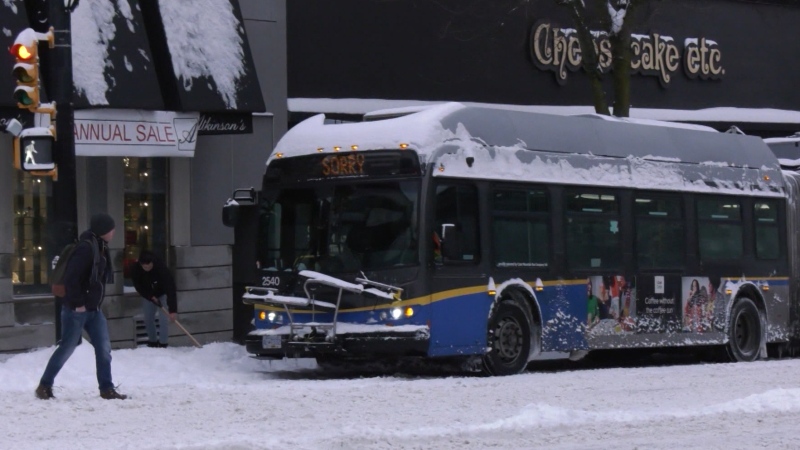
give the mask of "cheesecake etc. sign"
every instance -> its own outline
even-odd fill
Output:
[[[663,87],[668,87],[674,76],[681,68],[689,79],[715,80],[721,79],[726,72],[722,64],[722,54],[718,44],[714,41],[703,37],[685,39],[681,47],[673,37],[655,33],[645,35],[639,34],[631,34],[631,68],[633,73],[657,77]],[[566,84],[569,73],[577,71],[581,66],[582,54],[576,30],[571,28],[562,28],[545,20],[535,24],[531,30],[529,42],[531,56],[534,64],[537,68],[554,72],[558,83],[562,85]],[[605,73],[611,70],[612,57],[610,40],[607,32],[592,31],[594,45],[598,54],[600,70]]]

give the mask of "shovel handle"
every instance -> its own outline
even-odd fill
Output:
[[[195,347],[200,348],[202,348],[202,346],[186,329],[178,320],[173,321],[190,339],[193,343]],[[162,311],[169,317],[169,313],[167,309],[162,306],[161,307]]]

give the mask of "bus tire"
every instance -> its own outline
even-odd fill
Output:
[[[726,348],[730,360],[734,362],[749,362],[754,361],[758,358],[762,345],[762,327],[759,310],[751,299],[746,297],[741,297],[735,302],[731,311],[731,318],[728,333],[729,341]]]
[[[501,376],[518,374],[524,371],[527,366],[531,345],[531,334],[532,330],[530,316],[527,306],[519,295],[514,295],[509,299],[499,302],[489,320],[487,340],[489,350],[483,357],[485,371],[488,375]]]

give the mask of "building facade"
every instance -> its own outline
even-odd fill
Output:
[[[114,258],[115,284],[108,287],[104,307],[114,348],[134,348],[142,339],[141,300],[133,290],[128,271],[142,249],[150,249],[165,256],[176,277],[179,320],[201,342],[228,341],[233,338],[233,305],[231,263],[232,230],[222,226],[220,208],[235,187],[259,186],[265,160],[287,127],[285,0],[209,0],[188,2],[125,0],[82,0],[72,14],[72,47],[77,224],[54,223],[60,180],[17,170],[12,166],[12,135],[0,133],[0,154],[8,155],[0,168],[0,352],[15,352],[56,343],[55,304],[49,285],[50,266],[64,233],[73,235],[87,229],[90,215],[107,211],[116,220],[117,232],[110,246]],[[12,0],[0,3],[0,47],[8,48],[23,28],[48,26],[48,1]],[[0,93],[0,130],[13,118],[28,128],[42,119],[19,108],[13,100],[12,57],[8,54],[0,63]],[[48,78],[46,43],[40,45],[44,97],[53,80]],[[192,344],[177,327],[169,331],[176,346]]]
[[[588,76],[581,70],[582,55],[569,11],[554,0],[472,1],[446,0],[412,2],[360,0],[321,2],[299,0],[288,3],[289,105],[292,123],[319,111],[354,121],[366,111],[444,101],[509,105],[519,109],[560,114],[594,113]],[[800,75],[800,41],[795,24],[800,20],[800,3],[788,0],[680,0],[649,1],[632,13],[631,117],[703,123],[724,131],[733,125],[752,135],[786,136],[800,130],[800,90],[795,88]],[[589,21],[604,73],[611,70],[606,1],[586,0]],[[603,77],[609,104],[613,90],[610,75]],[[344,19],[331,22],[333,15]]]
[[[324,113],[335,119],[360,120],[365,111],[451,101],[505,106],[526,110],[564,114],[592,113],[591,94],[569,12],[552,0],[426,0],[414,2],[362,0],[323,2],[311,0],[82,0],[72,14],[77,198],[75,224],[53,224],[54,200],[59,181],[13,169],[12,136],[0,133],[0,153],[8,156],[0,168],[0,352],[22,351],[55,343],[54,304],[48,285],[49,267],[64,229],[75,234],[87,228],[92,213],[107,211],[117,220],[118,232],[111,244],[117,276],[104,305],[115,347],[134,347],[141,338],[140,303],[125,275],[141,249],[146,248],[165,254],[177,278],[180,320],[201,342],[236,339],[250,322],[237,297],[242,282],[232,270],[234,232],[222,225],[220,208],[235,187],[259,187],[265,160],[288,127],[313,114]],[[631,117],[691,122],[726,130],[732,126],[762,137],[788,136],[800,130],[800,91],[794,87],[800,76],[799,4],[789,0],[672,0],[654,1],[636,11],[632,37]],[[46,0],[7,0],[0,3],[0,47],[9,47],[20,30],[47,24]],[[30,127],[37,118],[12,102],[14,80],[0,75],[0,124],[0,130],[14,117]],[[606,27],[595,10],[589,13],[604,72],[609,70]],[[10,74],[14,58],[0,58],[0,74]],[[179,330],[171,330],[176,344],[190,344]],[[610,99],[611,77],[604,78]],[[42,50],[42,65],[46,68],[47,50]],[[44,76],[45,96],[50,81]]]

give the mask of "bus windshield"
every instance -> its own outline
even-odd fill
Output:
[[[327,273],[340,273],[366,271],[413,265],[418,263],[418,209],[420,180],[368,182],[341,184],[316,183],[312,186],[268,189],[263,196],[259,209],[258,266],[265,270],[288,271],[311,270]]]

